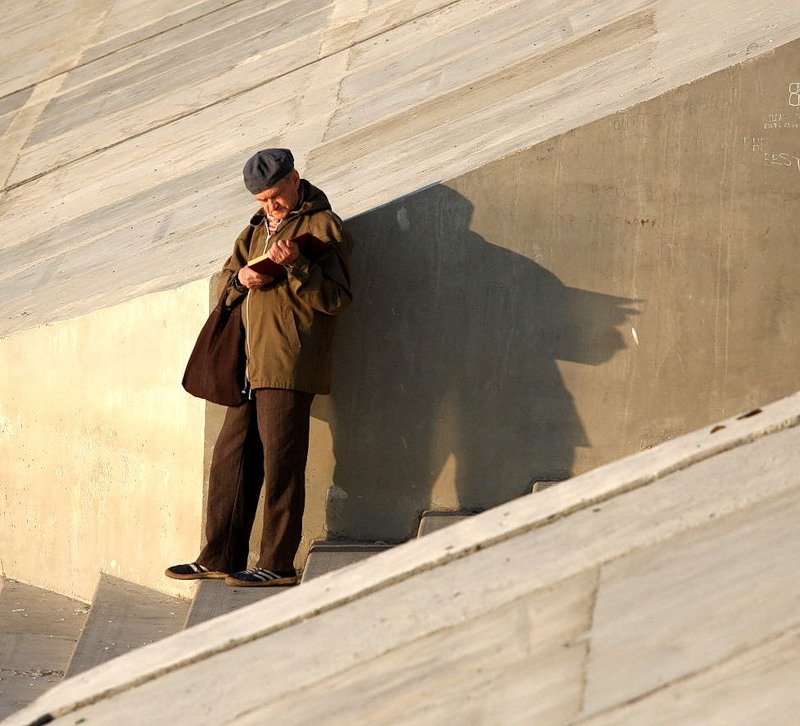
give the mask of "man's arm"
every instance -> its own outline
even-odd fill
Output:
[[[315,310],[330,315],[338,314],[352,301],[352,293],[350,283],[349,264],[352,248],[352,238],[344,228],[336,215],[325,213],[323,225],[313,227],[312,233],[327,244],[325,249],[317,253],[312,260],[294,250],[293,261],[284,263],[288,274],[288,283],[297,296]],[[290,245],[277,243],[275,253],[276,257],[281,257],[281,246],[290,249]]]
[[[250,224],[240,233],[235,242],[232,254],[223,266],[223,273],[228,275],[224,293],[227,307],[232,306],[251,289],[260,287],[272,281],[271,277],[257,273],[246,267],[248,262],[249,248],[254,228]]]
[[[230,307],[246,294],[247,289],[242,286],[237,285],[238,281],[238,271],[247,264],[247,259],[250,237],[253,228],[249,225],[244,228],[235,241],[232,253],[223,266],[222,271],[227,276],[227,280],[223,294],[226,300],[226,305]]]

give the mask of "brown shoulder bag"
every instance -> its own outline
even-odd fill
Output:
[[[184,389],[192,395],[225,406],[238,406],[247,401],[245,375],[246,366],[245,335],[241,313],[241,300],[231,308],[225,305],[226,294],[224,293],[201,330],[188,361],[182,382]]]

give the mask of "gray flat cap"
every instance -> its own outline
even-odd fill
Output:
[[[246,163],[243,170],[244,184],[251,194],[257,194],[272,186],[287,174],[294,168],[294,159],[290,149],[272,148],[259,151],[250,158]]]

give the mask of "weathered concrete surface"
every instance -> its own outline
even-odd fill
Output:
[[[592,717],[621,717],[655,698],[663,720],[704,703],[703,715],[732,714],[725,698],[734,678],[773,699],[744,711],[778,724],[791,723],[800,674],[788,664],[800,623],[800,581],[786,555],[800,546],[796,522],[800,509],[800,394],[749,417],[732,419],[588,473],[546,491],[527,496],[224,617],[166,639],[64,683],[7,723],[22,724],[48,713],[67,722],[111,723],[122,712],[144,722],[165,723],[175,719],[257,723],[279,714],[284,723],[372,723],[457,721],[552,724]],[[240,683],[232,699],[229,681],[219,678],[239,665]],[[649,641],[632,654],[631,636],[645,626]],[[631,657],[639,663],[637,673],[619,665]],[[660,695],[671,692],[687,696],[678,704]],[[782,687],[766,682],[775,673]],[[734,712],[731,723],[747,723]]]
[[[577,474],[800,388],[800,296],[796,212],[800,203],[800,105],[788,89],[800,81],[800,41],[754,61],[728,70],[387,205],[349,221],[360,245],[355,259],[356,301],[340,321],[335,348],[335,382],[331,398],[316,401],[315,416],[330,423],[335,467],[332,480],[312,480],[309,501],[323,502],[330,487],[338,494],[323,523],[332,536],[373,539],[413,537],[416,519],[423,509],[486,508],[531,491],[532,481]],[[312,451],[311,463],[323,470],[328,444]],[[324,528],[308,518],[311,532]]]
[[[76,600],[15,581],[0,578],[0,719],[5,717],[27,705],[61,679],[86,618],[88,606]]]
[[[92,601],[89,614],[66,670],[65,677],[71,677],[136,648],[152,643],[176,632],[184,626],[189,610],[189,602],[101,573]]]
[[[304,536],[296,564],[301,567],[311,541],[331,535],[353,539],[398,541],[412,536],[423,509],[486,508],[528,492],[534,479],[573,475],[798,388],[798,298],[794,211],[800,195],[800,172],[794,158],[799,122],[790,89],[798,74],[796,41],[759,58],[354,218],[356,302],[342,320],[337,339],[334,394],[314,402]],[[174,594],[189,594],[161,576],[166,565],[196,557],[199,547],[200,478],[196,472],[198,440],[205,442],[205,473],[219,425],[219,409],[209,405],[206,419],[178,387],[181,371],[202,319],[199,282],[170,294],[0,340],[0,445],[4,456],[0,487],[9,492],[2,534],[10,576],[43,578],[38,585],[89,598],[99,569]],[[99,154],[44,175],[36,185],[83,169],[94,181],[72,176],[46,192],[64,204],[0,208],[9,214],[6,279],[13,296],[29,294],[58,317],[68,314],[54,289],[83,275],[92,305],[106,304],[105,279],[83,255],[90,249],[115,263],[113,279],[146,272],[158,257],[170,281],[199,250],[215,251],[202,262],[207,271],[229,252],[230,230],[217,227],[226,216],[237,230],[251,206],[226,180],[238,174],[244,141],[234,141],[214,174],[203,170],[202,157],[224,147],[199,113],[191,117],[197,156],[184,158],[186,136],[138,138],[157,166],[162,140],[170,151],[172,183],[149,187],[168,170],[149,166],[146,174],[121,152],[135,149],[122,143],[111,158],[118,182],[110,183]],[[137,545],[137,524],[97,528],[91,518],[69,514],[39,482],[65,481],[71,508],[86,499],[92,514],[133,510],[162,550],[152,556]],[[28,223],[35,217],[54,261],[49,273],[19,280],[14,261],[34,250]],[[359,50],[364,98],[379,92],[380,73],[393,73],[375,39]],[[356,209],[336,187],[361,168],[360,156],[335,178],[319,175],[340,210]],[[26,546],[21,522],[47,529],[41,553]],[[399,63],[412,30],[401,22],[390,37]],[[125,188],[126,201],[109,207],[93,179],[111,190]],[[394,156],[402,174],[415,167],[418,148]],[[374,168],[370,180],[405,190],[404,181]],[[482,124],[492,122],[489,86],[481,86]],[[65,431],[36,424],[45,408],[53,421],[76,423]],[[103,437],[127,428],[138,433],[111,446]],[[56,539],[68,517],[71,537],[68,551]],[[7,193],[5,200],[23,200],[30,181]],[[431,19],[412,42],[442,29]],[[471,24],[490,19],[473,4]],[[466,165],[481,156],[449,151]],[[204,200],[186,202],[190,182]],[[150,305],[165,306],[153,327]],[[144,218],[163,221],[163,230],[148,228]],[[131,388],[119,388],[121,365]],[[219,173],[221,187],[202,186]],[[446,44],[425,46],[435,57]],[[603,83],[584,72],[583,84]],[[191,236],[190,249],[173,242]],[[579,124],[586,109],[567,118]]]
[[[704,671],[793,629],[799,623],[800,583],[792,554],[800,552],[796,520],[800,504],[796,489],[790,494],[776,494],[745,510],[628,555],[604,566],[598,584],[591,638],[591,654],[587,662],[584,713],[590,716],[657,690],[688,675]],[[750,453],[765,457],[748,467],[748,473],[759,472],[764,482],[773,477],[796,483],[777,452],[756,448]],[[744,453],[739,456],[720,457],[714,468],[714,475],[736,484]]]
[[[391,545],[372,543],[348,543],[319,541],[312,544],[307,557],[305,566],[302,573],[302,582],[304,583],[312,579],[364,560],[390,548]]]
[[[798,673],[800,650],[800,628],[794,628],[703,672],[657,690],[652,694],[623,707],[611,710],[582,722],[596,726],[621,726],[633,723],[645,723],[654,725],[681,723],[706,724],[794,724],[800,711],[800,677]]]
[[[303,688],[301,698],[290,693],[267,704],[239,713],[233,722],[252,725],[276,721],[289,724],[317,723],[494,724],[566,724],[579,711],[584,663],[588,646],[586,634],[591,625],[592,604],[596,583],[596,571],[588,571],[551,587],[518,598],[471,620],[399,647],[375,661],[357,665],[333,677]]]
[[[441,511],[425,511],[421,516],[417,533],[418,537],[425,536],[464,519],[471,515],[468,513]]]
[[[768,0],[602,0],[392,0],[370,4],[363,0],[205,1],[178,8],[163,1],[103,0],[63,3],[22,0],[3,10],[12,42],[3,45],[2,124],[7,127],[0,141],[3,225],[0,240],[0,335],[70,316],[209,275],[228,254],[228,245],[245,221],[248,198],[239,182],[242,162],[251,151],[268,144],[294,147],[301,170],[327,190],[341,214],[352,216],[431,184],[437,183],[799,38],[800,6]],[[137,264],[118,265],[120,248]]]
[[[230,587],[220,580],[204,580],[199,583],[184,625],[188,628],[220,616],[275,595],[276,595],[292,586],[268,587]]]
[[[181,375],[198,329],[207,315],[207,286],[202,282],[176,290],[145,296],[129,303],[6,338],[0,346],[0,528],[0,549],[4,575],[89,601],[101,571],[176,595],[191,596],[193,585],[164,578],[164,567],[195,556],[200,543],[204,405],[180,389]]]

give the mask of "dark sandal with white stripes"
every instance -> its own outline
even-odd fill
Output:
[[[210,570],[204,566],[194,562],[195,563],[181,564],[168,567],[165,571],[165,575],[170,578],[183,580],[206,579],[221,579],[227,577],[228,573],[219,571]]]
[[[225,584],[235,587],[259,587],[282,586],[293,585],[297,584],[297,576],[295,572],[278,572],[262,568],[253,568],[233,573],[227,576],[225,580]]]

